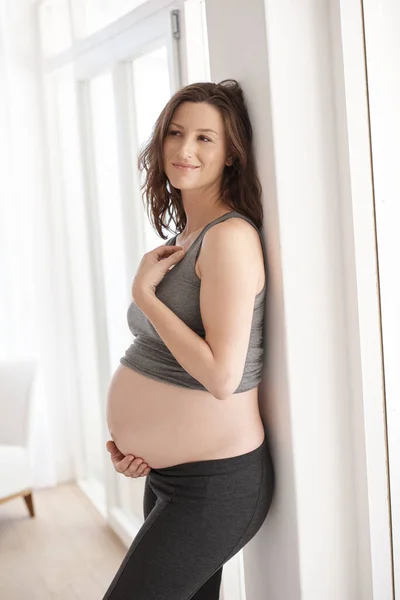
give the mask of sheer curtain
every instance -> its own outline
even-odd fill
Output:
[[[64,386],[65,378],[60,347],[66,341],[60,339],[60,315],[61,301],[60,278],[53,238],[57,233],[51,222],[52,216],[47,207],[45,153],[45,131],[43,119],[37,31],[34,4],[19,0],[0,0],[0,359],[34,357],[38,358],[38,368],[33,397],[34,404],[31,443],[36,487],[48,486],[73,477],[73,449],[69,440],[69,429],[65,425],[68,414],[68,386]]]

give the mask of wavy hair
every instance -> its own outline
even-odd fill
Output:
[[[138,170],[145,175],[141,186],[142,200],[149,219],[162,239],[166,239],[162,229],[171,230],[169,226],[172,220],[178,233],[182,232],[187,222],[180,190],[173,187],[165,174],[163,162],[163,144],[175,110],[182,102],[208,103],[219,110],[224,123],[227,147],[227,154],[231,155],[233,162],[231,166],[225,166],[221,183],[221,199],[224,204],[247,216],[261,229],[263,219],[263,209],[261,201],[261,186],[258,178],[252,144],[253,136],[252,128],[242,88],[236,80],[228,79],[219,83],[203,82],[191,84],[180,89],[172,96],[157,119],[150,137],[140,152],[138,158]]]

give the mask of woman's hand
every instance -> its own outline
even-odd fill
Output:
[[[142,297],[149,294],[154,295],[157,286],[169,270],[173,266],[181,260],[185,253],[181,246],[168,246],[162,245],[144,255],[140,263],[132,285],[132,297],[135,303]]]
[[[110,452],[112,461],[115,469],[117,472],[123,474],[127,477],[131,477],[135,478],[147,475],[151,469],[142,459],[136,458],[132,455],[125,455],[120,451],[112,440],[106,442],[106,449]]]

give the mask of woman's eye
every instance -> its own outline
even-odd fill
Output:
[[[170,130],[169,133],[169,135],[175,136],[179,134],[181,134],[181,132],[176,130]],[[199,136],[199,139],[203,140],[201,141],[211,142],[212,140],[205,136]]]

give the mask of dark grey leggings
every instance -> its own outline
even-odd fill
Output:
[[[218,600],[222,573],[222,566],[251,540],[263,524],[269,510],[274,490],[274,471],[266,436],[261,446],[245,454],[229,458],[189,462],[165,468],[153,469],[146,478],[143,509],[145,521],[133,541],[105,595],[102,600]]]

